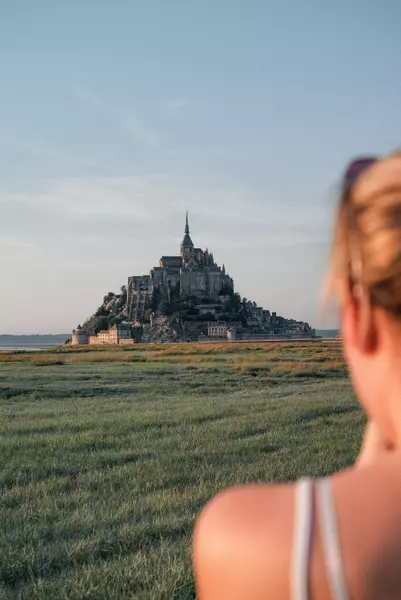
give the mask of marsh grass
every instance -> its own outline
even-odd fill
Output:
[[[254,481],[290,481],[302,475],[321,476],[350,464],[357,452],[363,419],[347,381],[339,348],[289,344],[209,345],[141,347],[0,355],[0,544],[0,599],[89,599],[187,600],[195,598],[189,552],[193,523],[202,506],[223,487]]]

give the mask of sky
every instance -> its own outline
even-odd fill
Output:
[[[0,333],[67,333],[95,311],[108,291],[118,291],[131,275],[148,273],[163,254],[177,254],[184,230],[185,210],[189,210],[191,235],[195,245],[210,248],[219,264],[224,263],[240,294],[285,317],[308,321],[316,328],[335,326],[335,312],[321,312],[320,289],[327,268],[331,231],[341,175],[348,160],[355,155],[390,152],[400,145],[401,3],[397,0],[383,0],[380,6],[371,0],[280,0],[84,0],[15,0],[0,3],[0,290],[1,294]]]

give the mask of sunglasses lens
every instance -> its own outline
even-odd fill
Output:
[[[359,176],[368,168],[378,160],[375,158],[363,158],[365,159],[354,160],[349,166],[346,172],[345,179],[346,183],[350,184],[354,183]]]

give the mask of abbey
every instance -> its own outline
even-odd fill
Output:
[[[147,274],[128,277],[128,286],[122,286],[120,294],[108,293],[94,314],[73,332],[70,343],[74,345],[85,344],[109,344],[158,343],[217,339],[229,341],[260,340],[282,337],[291,338],[313,338],[316,334],[308,323],[281,317],[234,292],[234,282],[223,266],[217,264],[212,253],[195,246],[191,238],[187,212],[183,237],[178,255],[160,257],[159,264]]]
[[[176,295],[214,300],[218,300],[220,296],[226,293],[232,294],[234,290],[234,283],[231,277],[226,273],[224,265],[221,267],[217,265],[211,252],[194,247],[190,234],[187,212],[184,235],[180,248],[180,254],[175,256],[161,256],[158,266],[153,268],[148,275],[133,276],[128,279],[127,294],[127,317],[134,321],[140,321],[144,313],[152,304],[155,294],[169,302],[172,295]]]

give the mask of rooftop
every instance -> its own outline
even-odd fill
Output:
[[[186,248],[194,248],[194,245],[190,236],[189,226],[188,219],[188,210],[186,213],[186,220],[185,231],[183,239],[181,245],[181,247]]]
[[[176,267],[180,267],[181,265],[182,260],[180,256],[162,256],[160,260],[166,265],[170,265]]]

